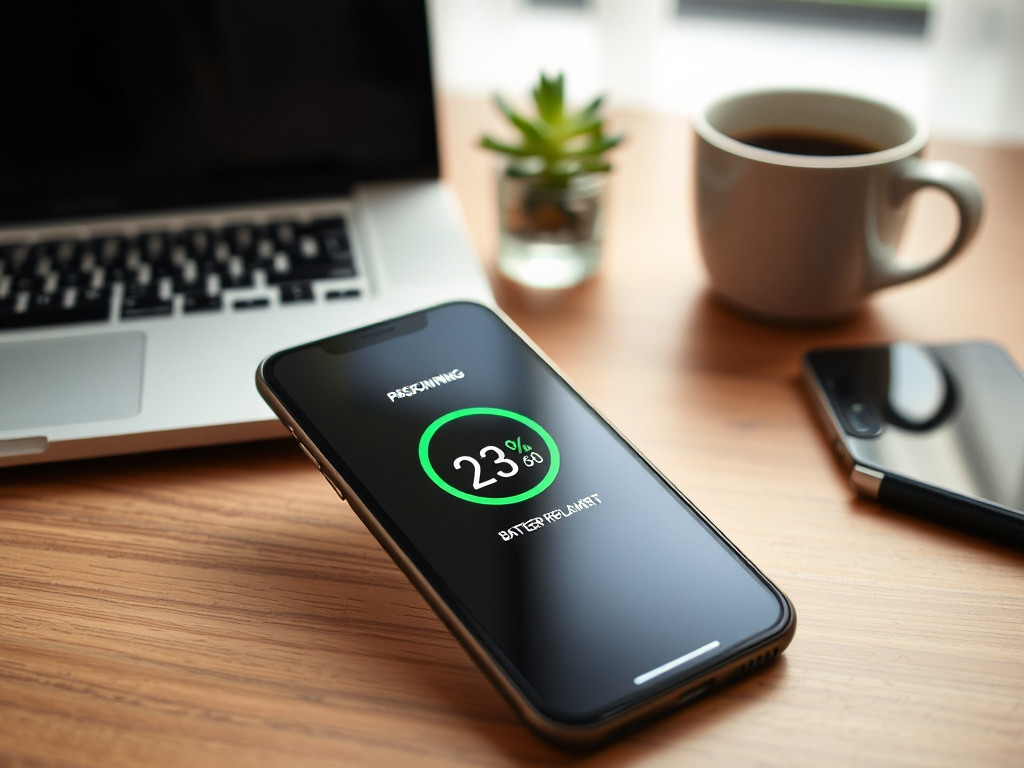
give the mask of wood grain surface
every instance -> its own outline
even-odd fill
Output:
[[[799,617],[796,639],[781,659],[763,672],[593,754],[564,753],[541,742],[522,726],[378,545],[289,440],[0,470],[0,766],[564,765],[1024,765],[1024,553],[856,500],[827,449],[796,382],[800,355],[812,345],[907,338],[921,340],[992,339],[1024,362],[1024,150],[938,144],[930,155],[966,164],[986,189],[986,216],[979,238],[963,257],[933,277],[879,295],[848,323],[816,328],[774,327],[752,323],[720,307],[708,292],[694,238],[690,194],[690,138],[683,117],[619,113],[613,123],[630,137],[615,157],[604,264],[598,278],[572,291],[525,292],[494,276],[494,161],[472,145],[482,129],[501,130],[493,110],[480,100],[445,98],[441,117],[445,175],[454,186],[502,307],[549,353],[575,383],[792,598]],[[939,249],[954,229],[952,207],[937,194],[922,195],[906,242],[908,259]]]

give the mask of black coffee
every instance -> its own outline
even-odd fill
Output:
[[[873,153],[881,149],[861,140],[836,134],[785,129],[779,129],[739,135],[736,139],[746,144],[771,151],[789,154],[815,156],[846,156]]]

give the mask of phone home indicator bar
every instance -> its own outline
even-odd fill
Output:
[[[633,681],[635,685],[641,685],[673,669],[719,647],[721,642],[715,640],[686,654],[638,676]]]

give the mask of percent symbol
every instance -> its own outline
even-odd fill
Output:
[[[506,440],[505,445],[509,450],[518,452],[520,454],[532,451],[532,447],[528,445],[524,445],[521,440],[521,437],[518,437],[514,440]]]

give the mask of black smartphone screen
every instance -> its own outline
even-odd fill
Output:
[[[755,570],[515,333],[491,311],[475,304],[449,304],[386,325],[278,354],[264,365],[264,377],[281,400],[389,532],[541,713],[560,721],[585,723],[675,684],[781,631],[792,619],[783,596]]]

